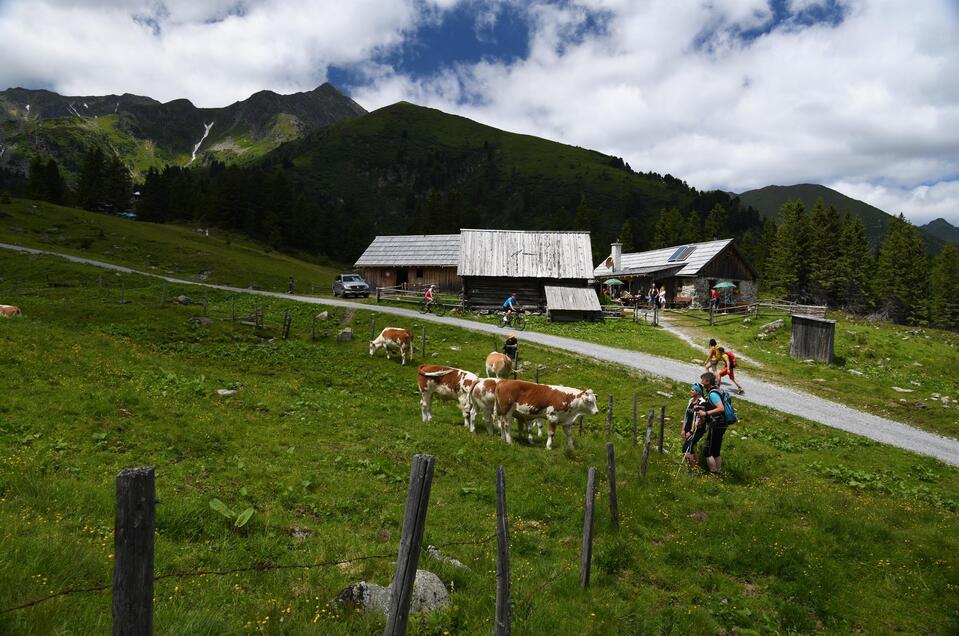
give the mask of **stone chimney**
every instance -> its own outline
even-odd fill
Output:
[[[612,272],[619,272],[622,268],[622,243],[617,241],[611,244],[612,268]]]

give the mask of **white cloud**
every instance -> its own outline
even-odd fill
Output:
[[[381,106],[402,97],[519,132],[536,134],[622,156],[636,169],[669,172],[698,187],[740,191],[774,183],[785,184],[806,182],[880,184],[894,192],[920,192],[919,184],[940,184],[943,192],[959,173],[959,83],[950,79],[959,76],[959,17],[948,0],[909,4],[886,0],[851,0],[842,3],[845,17],[841,24],[801,27],[791,20],[752,41],[744,42],[736,34],[768,24],[772,17],[765,0],[720,0],[708,3],[592,1],[558,6],[535,4],[529,9],[534,27],[529,58],[516,63],[458,66],[421,81],[388,74],[355,93],[368,106]],[[959,211],[942,201],[911,194],[898,209],[919,220],[940,209],[952,222],[959,222]],[[575,41],[571,36],[585,18],[584,7],[608,12],[607,30]],[[813,1],[793,2],[798,11],[825,4]]]
[[[787,20],[748,43],[739,34],[769,27],[774,17],[768,0],[712,0],[705,2],[610,0],[571,0],[554,4],[543,0],[311,0],[88,0],[0,0],[0,86],[41,84],[65,94],[139,93],[165,100],[186,96],[199,105],[220,106],[265,88],[283,92],[309,89],[326,79],[328,65],[349,66],[369,79],[352,96],[369,109],[404,99],[460,114],[509,130],[538,135],[622,156],[636,169],[670,173],[697,187],[740,191],[769,184],[812,182],[838,184],[919,221],[941,216],[959,224],[959,212],[953,204],[959,166],[959,42],[959,9],[953,1],[839,0],[845,19],[838,25],[801,26],[801,20]],[[486,34],[495,22],[525,10],[531,31],[528,58],[510,63],[486,60],[473,64],[449,64],[428,77],[409,77],[382,63],[380,53],[406,42],[421,24],[435,22],[461,2],[475,13],[477,33]],[[797,13],[834,5],[827,0],[789,0],[787,6]],[[600,15],[601,30],[585,28],[590,16]]]

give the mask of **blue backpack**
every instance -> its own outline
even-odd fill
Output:
[[[724,418],[727,425],[735,423],[738,421],[732,402],[732,398],[726,390],[713,388],[710,393],[716,392],[720,397],[724,408]]]

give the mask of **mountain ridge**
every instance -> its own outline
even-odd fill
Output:
[[[366,114],[365,109],[327,82],[312,90],[284,95],[267,90],[258,91],[246,99],[219,108],[199,108],[183,97],[163,103],[150,97],[131,94],[94,96],[66,96],[44,89],[11,88],[0,92],[0,166],[23,169],[35,155],[56,158],[69,179],[77,173],[84,149],[95,145],[119,155],[139,180],[150,167],[160,168],[164,165],[187,165],[193,161],[195,148],[201,143],[196,159],[241,162],[258,158],[284,142],[301,137],[311,131],[336,122]],[[206,126],[212,122],[212,126],[205,137]]]
[[[882,239],[893,216],[887,212],[860,200],[855,199],[836,190],[820,184],[801,183],[787,186],[771,185],[741,193],[737,195],[742,203],[754,207],[764,218],[777,218],[783,205],[790,201],[800,200],[807,210],[811,210],[820,197],[826,206],[832,205],[842,214],[847,211],[862,218],[866,227],[867,238],[874,249]],[[921,227],[919,227],[929,253],[936,253],[942,249],[944,243],[942,238]]]

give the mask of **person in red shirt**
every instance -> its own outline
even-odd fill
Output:
[[[710,292],[710,306],[713,310],[718,307],[718,292],[714,287]]]

